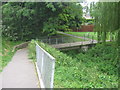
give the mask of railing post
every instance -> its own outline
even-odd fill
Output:
[[[112,34],[110,34],[110,41],[112,41]]]
[[[41,41],[42,42],[43,42],[42,38]]]
[[[84,35],[84,42],[85,40],[85,33]]]
[[[53,88],[55,86],[53,85],[54,79],[54,74],[55,66],[55,62],[54,61],[56,60],[53,60],[52,68],[51,79],[51,86],[50,84],[51,87],[49,88]]]
[[[43,66],[44,62],[43,64],[44,56],[44,52],[42,52],[42,57],[41,61],[42,59],[41,64],[41,75],[43,71]]]
[[[88,34],[88,39],[89,37],[89,32]]]
[[[56,44],[58,44],[58,39],[56,37]]]
[[[49,44],[51,44],[51,41],[49,37]]]
[[[62,42],[60,43],[63,43],[63,35],[62,38]]]
[[[93,40],[94,40],[92,35],[92,42],[93,44]]]
[[[83,45],[83,41],[82,40],[81,45]]]

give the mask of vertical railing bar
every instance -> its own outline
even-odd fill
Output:
[[[57,37],[56,39],[56,45],[58,42]]]
[[[51,44],[51,41],[49,37],[49,44]]]
[[[51,61],[53,62],[52,67],[51,80],[51,84],[50,87],[51,85],[50,89],[51,88],[55,87],[53,86],[54,82],[53,84],[54,80],[54,76],[55,64],[55,60]]]
[[[85,40],[85,33],[84,35],[84,42]]]
[[[44,52],[42,52],[42,57],[41,61],[42,59],[41,64],[41,75],[43,71],[43,66],[44,62],[43,64],[44,56]]]
[[[63,37],[62,35],[62,39],[61,43],[63,43]]]

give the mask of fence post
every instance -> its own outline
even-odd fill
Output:
[[[110,32],[110,41],[112,41],[112,34]]]
[[[49,37],[49,44],[51,44],[51,41]]]
[[[41,42],[44,42],[42,40],[41,38]]]
[[[92,44],[94,40],[93,37],[92,35],[92,37]]]
[[[62,38],[62,42],[60,43],[63,43],[63,35]]]
[[[88,39],[89,37],[89,32],[88,34]]]
[[[58,44],[58,39],[56,37],[56,44]]]
[[[81,45],[83,45],[83,41],[81,41]]]
[[[85,33],[84,35],[84,42],[85,40]]]

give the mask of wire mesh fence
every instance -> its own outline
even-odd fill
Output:
[[[41,78],[40,83],[42,88],[53,88],[54,74],[55,62],[55,58],[52,56],[47,52],[43,49],[36,43],[36,55],[37,61],[36,66],[37,64],[38,71],[40,75],[39,74],[39,78]]]

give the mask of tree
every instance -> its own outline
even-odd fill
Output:
[[[119,32],[120,34],[120,16],[119,12],[120,8],[120,2],[100,2],[96,3],[95,7],[92,13],[97,13],[92,15],[95,17],[95,29],[98,33],[98,39],[99,41],[102,40],[104,44],[106,42],[107,36],[108,34],[112,35],[110,36],[113,37],[113,40],[116,40],[118,45],[120,45],[119,43],[120,41]]]
[[[44,35],[49,36],[55,34],[57,30],[69,30],[73,27],[80,26],[80,22],[78,22],[82,20],[82,8],[80,4],[74,3],[68,3],[56,2],[58,3],[52,2],[7,2],[9,3],[5,3],[2,7],[3,11],[3,31],[2,29],[3,35],[8,37],[12,40],[26,40],[30,39],[37,38]]]

